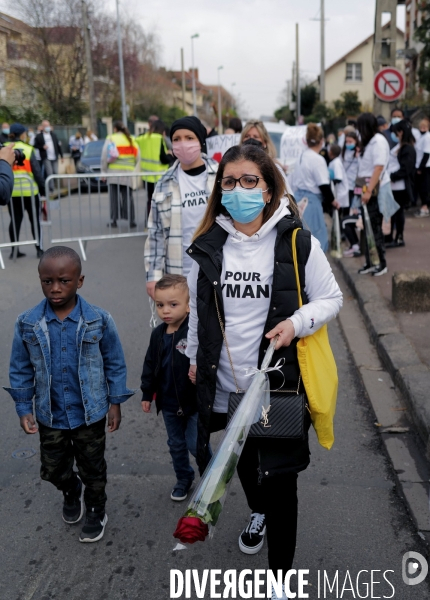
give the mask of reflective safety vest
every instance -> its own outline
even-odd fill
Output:
[[[22,197],[20,196],[30,197],[32,193],[36,196],[39,192],[39,190],[32,171],[30,161],[31,155],[34,150],[32,146],[21,141],[16,142],[8,142],[4,144],[7,145],[14,143],[14,149],[20,149],[25,155],[24,166],[13,165],[14,181],[14,186],[12,194],[12,197]],[[33,188],[27,178],[16,177],[19,175],[27,175],[32,180]]]
[[[132,144],[131,146],[128,139],[123,132],[117,132],[108,137],[108,139],[115,144],[119,154],[118,158],[113,162],[108,164],[108,170],[111,171],[115,170],[122,171],[134,171],[136,164],[136,157],[138,153],[138,147],[135,140],[132,137]]]
[[[161,134],[155,133],[150,134],[148,132],[140,136],[135,140],[139,146],[141,155],[141,171],[156,171],[165,172],[169,167],[169,165],[165,165],[160,162],[160,154],[161,144],[163,144],[165,152],[167,153],[167,148],[165,144],[163,136]],[[152,176],[142,176],[142,180],[154,183],[158,181],[162,176],[150,175]]]

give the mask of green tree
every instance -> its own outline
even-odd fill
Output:
[[[361,111],[361,103],[358,97],[358,91],[346,91],[341,94],[342,102],[342,116],[353,116],[358,115]]]
[[[421,17],[422,21],[420,26],[415,30],[415,40],[423,44],[423,47],[420,53],[419,58],[418,77],[421,87],[430,92],[430,39],[429,35],[430,27],[430,0],[423,0],[418,2],[418,6],[421,10]]]
[[[305,85],[301,90],[301,114],[305,117],[311,115],[318,99],[318,92],[316,87],[312,85]]]
[[[283,120],[286,124],[290,125],[294,125],[295,121],[294,116],[289,107],[289,106],[285,105],[276,110],[275,109],[274,115],[275,117],[278,121]]]

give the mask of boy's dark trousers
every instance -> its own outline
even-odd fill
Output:
[[[105,489],[107,480],[106,473],[107,468],[104,456],[106,435],[105,430],[106,419],[104,418],[90,426],[84,425],[74,429],[52,429],[38,422],[40,438],[41,462],[41,478],[55,485],[60,491],[67,492],[76,489],[78,481],[73,466],[75,460],[81,480],[85,486],[84,498],[87,509],[91,507],[100,512],[104,510],[106,499]]]

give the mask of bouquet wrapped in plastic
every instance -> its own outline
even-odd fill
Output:
[[[331,234],[331,247],[330,252],[331,256],[338,258],[342,258],[341,243],[341,236],[339,215],[339,211],[335,208],[333,211],[332,227]]]
[[[260,369],[250,369],[253,378],[251,384],[227,426],[221,442],[211,459],[192,497],[184,514],[179,520],[173,536],[183,543],[192,543],[205,540],[207,536],[212,537],[214,530],[223,508],[227,495],[228,489],[236,469],[239,459],[252,424],[264,417],[268,410],[270,402],[268,371],[280,369],[280,363],[273,367],[269,367],[274,351],[277,338],[273,339],[267,350]]]
[[[362,204],[364,219],[364,227],[366,238],[369,255],[371,264],[374,267],[380,267],[380,262],[379,255],[377,250],[373,231],[368,211],[366,204]]]

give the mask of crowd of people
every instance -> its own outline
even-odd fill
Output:
[[[275,351],[269,378],[272,391],[305,393],[297,355],[298,339],[311,336],[336,316],[342,305],[342,294],[327,260],[328,238],[324,212],[339,210],[349,247],[344,257],[365,255],[367,261],[359,273],[386,274],[385,246],[404,246],[404,208],[422,202],[416,217],[428,217],[429,123],[423,119],[418,133],[396,108],[389,129],[371,113],[362,114],[327,145],[320,125],[307,125],[306,148],[288,177],[276,157],[276,152],[263,123],[251,120],[242,128],[239,144],[226,150],[219,165],[205,154],[208,128],[195,116],[175,120],[167,138],[165,125],[154,117],[149,131],[135,140],[120,121],[103,147],[103,169],[130,172],[141,169],[158,173],[146,177],[150,206],[144,252],[147,294],[154,302],[161,324],[153,330],[143,365],[141,384],[143,413],[150,413],[153,402],[163,417],[176,481],[169,495],[177,503],[186,500],[196,477],[189,457],[194,455],[201,475],[212,457],[211,434],[226,428],[231,396],[249,386],[246,370],[260,368],[267,347],[274,340]],[[9,392],[14,400],[22,428],[30,435],[39,431],[41,447],[41,476],[64,494],[63,520],[71,525],[80,521],[87,509],[80,542],[96,542],[103,537],[107,521],[106,504],[105,420],[111,433],[120,427],[120,405],[136,392],[126,387],[125,358],[112,316],[102,309],[87,303],[78,292],[84,283],[79,256],[69,247],[55,246],[40,256],[39,275],[45,300],[17,318],[11,358]],[[248,524],[239,535],[239,550],[248,555],[260,552],[267,532],[269,569],[285,574],[292,567],[296,543],[298,505],[297,477],[311,462],[308,441],[310,415],[304,410],[302,437],[280,435],[248,437],[236,469],[251,512]],[[121,179],[111,187],[111,228],[120,217],[135,225],[131,185]],[[380,264],[372,267],[365,235],[359,240],[364,204],[370,218]],[[50,161],[45,131],[39,134],[38,149],[46,151],[42,159]],[[22,136],[26,130],[12,126],[9,135]],[[287,598],[285,590],[280,597],[274,589],[272,598]],[[284,519],[279,513],[279,496],[282,500]]]

